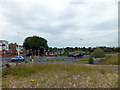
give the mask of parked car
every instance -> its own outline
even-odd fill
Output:
[[[74,59],[75,58],[83,57],[83,54],[79,53],[77,53],[74,55]]]
[[[25,61],[25,58],[22,56],[16,56],[18,57],[11,58],[11,60],[12,62],[17,61]]]
[[[68,54],[68,57],[74,57],[74,54]]]

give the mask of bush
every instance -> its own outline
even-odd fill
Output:
[[[96,49],[95,50],[92,55],[93,55],[94,58],[101,58],[106,56],[104,51],[102,49],[98,48]]]
[[[91,55],[89,59],[89,62],[87,63],[92,64],[94,63],[92,55]]]

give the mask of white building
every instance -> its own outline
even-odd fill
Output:
[[[0,40],[0,54],[2,54],[7,53],[9,49],[8,46],[8,41],[4,40]]]

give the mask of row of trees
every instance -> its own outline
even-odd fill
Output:
[[[37,36],[29,36],[31,37],[27,37],[24,41],[23,46],[24,46],[26,50],[30,50],[35,51],[36,50],[40,50],[40,54],[41,52],[43,55],[44,50],[48,50],[52,52],[53,51],[59,51],[64,50],[65,54],[66,53],[77,51],[84,51],[85,53],[89,53],[93,52],[96,48],[99,48],[97,47],[87,47],[89,48],[83,47],[73,47],[59,48],[56,47],[52,48],[53,47],[48,47],[47,40],[41,37]],[[120,52],[120,47],[107,47],[103,46],[105,47],[99,47],[100,48],[105,52],[107,53]]]
[[[60,50],[64,49],[66,53],[67,52],[71,52],[78,51],[91,52],[89,53],[93,52],[96,48],[101,48],[104,52],[109,53],[120,52],[120,47],[87,47],[89,48],[83,47],[71,47],[61,48],[53,47],[55,48],[50,47],[48,48],[52,51],[53,50]]]

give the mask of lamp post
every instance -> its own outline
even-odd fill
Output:
[[[18,58],[20,56],[19,45],[18,43]],[[19,39],[19,31],[18,33],[18,41]]]
[[[19,47],[19,43],[18,45],[18,49],[17,47],[18,51],[17,52],[18,54],[18,59],[20,55]],[[18,42],[19,40],[19,31],[18,33]],[[18,62],[16,62],[16,66],[18,66]]]

